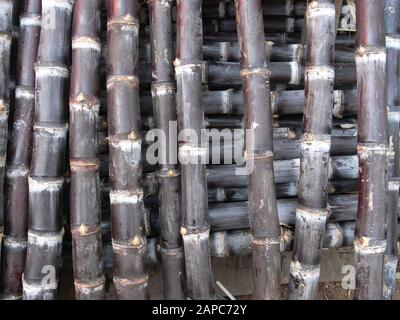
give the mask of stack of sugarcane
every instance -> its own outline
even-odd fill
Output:
[[[211,257],[253,255],[253,287],[255,299],[280,299],[280,253],[294,250],[290,272],[289,299],[313,299],[317,295],[320,259],[324,249],[354,245],[357,259],[357,298],[393,298],[397,261],[399,166],[399,133],[397,64],[399,43],[400,0],[357,0],[357,45],[355,33],[338,29],[343,1],[269,0],[202,0],[134,0],[34,0],[0,1],[0,39],[0,104],[2,112],[0,146],[0,214],[4,195],[5,224],[2,259],[1,289],[4,299],[56,299],[62,259],[72,249],[75,292],[76,299],[104,299],[110,281],[118,299],[149,299],[149,266],[153,263],[161,264],[165,299],[214,299],[215,292]],[[9,108],[12,112],[10,133],[7,127]],[[12,36],[19,37],[19,45],[12,47]],[[385,27],[388,62],[385,66]],[[19,59],[8,59],[13,49]]]
[[[250,226],[248,199],[248,180],[246,176],[236,175],[236,170],[242,166],[244,159],[242,151],[245,146],[243,116],[246,112],[240,76],[240,47],[236,36],[229,41],[216,39],[204,28],[202,81],[203,85],[202,106],[205,116],[205,128],[223,130],[226,137],[233,137],[232,141],[227,138],[219,145],[219,138],[210,138],[208,148],[207,182],[208,186],[208,220],[211,230],[211,255],[220,256],[251,253]],[[300,171],[300,153],[302,119],[304,99],[302,46],[298,44],[274,43],[266,39],[265,48],[270,58],[270,72],[272,121],[269,125],[274,142],[274,171],[277,202],[277,213],[282,226],[288,226],[286,234],[294,234],[294,225],[296,221],[296,201]],[[168,194],[159,175],[163,167],[153,163],[143,156],[152,149],[151,144],[158,140],[148,130],[167,126],[167,121],[174,120],[170,110],[168,96],[171,90],[170,76],[166,77],[164,72],[172,72],[167,69],[159,69],[161,65],[156,54],[165,47],[168,55],[171,45],[167,41],[175,43],[173,27],[171,40],[157,38],[157,21],[162,18],[154,15],[155,1],[150,1],[150,8],[142,7],[145,17],[140,19],[143,36],[140,40],[139,54],[141,90],[140,94],[142,134],[146,137],[142,152],[144,199],[148,236],[149,256],[154,258],[154,242],[160,235],[161,253],[165,255],[165,235],[177,237],[177,224],[173,224],[180,208],[170,204],[168,230],[166,227],[164,203],[175,193]],[[351,244],[357,209],[358,170],[356,128],[356,115],[358,110],[355,74],[354,54],[351,49],[340,47],[335,56],[337,77],[336,86],[331,98],[332,105],[329,111],[333,117],[331,145],[331,158],[326,164],[328,204],[332,212],[327,225],[326,247],[336,247]],[[104,142],[103,199],[107,204],[109,188],[107,178],[107,146]],[[105,203],[103,213],[103,235],[109,239],[110,225]],[[166,5],[172,16],[165,16],[163,22],[172,23],[180,17],[175,8]],[[203,17],[215,11],[211,3],[203,2]],[[286,243],[282,234],[281,250],[291,250],[292,242]],[[168,155],[171,150],[159,149],[158,160]],[[164,285],[168,285],[168,269],[164,269]],[[231,247],[222,253],[217,251],[229,243]],[[166,103],[165,111],[162,115],[159,110],[161,103]],[[220,9],[224,6],[234,5],[230,2],[221,2]],[[149,70],[152,63],[152,76],[143,70]],[[172,292],[168,288],[164,295],[169,296]],[[240,149],[238,158],[232,153]],[[181,207],[181,215],[189,213]],[[160,86],[164,101],[159,98]],[[171,179],[176,171],[172,165]],[[164,81],[159,80],[159,76],[165,76]],[[171,187],[171,191],[176,192],[176,187]],[[231,242],[225,239],[239,239]],[[168,264],[164,264],[162,268],[168,268]],[[147,29],[151,37],[147,38]],[[178,109],[182,102],[178,101]],[[261,299],[267,297],[260,294]],[[147,14],[150,21],[146,22]],[[232,16],[235,20],[235,10]]]

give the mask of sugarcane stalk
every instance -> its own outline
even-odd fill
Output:
[[[240,66],[238,62],[212,61],[206,61],[202,63],[203,71],[203,81],[209,85],[210,89],[217,89],[240,88],[242,84],[239,74]],[[302,77],[302,67],[300,61],[279,61],[270,63],[271,77],[271,83],[275,86],[282,84],[291,85],[300,85],[304,79]],[[335,63],[335,72],[337,76],[335,79],[335,89],[348,89],[356,82],[355,71],[355,64],[346,62],[345,63]],[[146,71],[152,68],[149,62],[144,59],[139,61],[140,67],[140,79],[146,89],[151,83],[151,74]],[[103,74],[106,68],[102,68]],[[343,60],[347,62],[348,58]]]
[[[277,17],[271,16],[264,20],[264,29],[270,32],[286,32],[291,33],[300,30],[294,26],[298,25],[301,25],[303,18],[298,18],[296,19],[292,17]],[[205,12],[205,18],[203,22],[204,26],[204,33],[223,32],[236,32],[236,24],[234,19],[209,19]]]
[[[241,87],[242,83],[239,75],[240,67],[239,63],[235,62],[207,61],[202,63],[203,80],[211,87],[217,87],[230,88]],[[285,84],[296,85],[300,84],[301,78],[301,67],[299,61],[293,61],[289,62],[274,62],[270,64],[271,74],[271,81],[275,84]],[[355,64],[338,64],[339,72],[342,73],[342,77],[339,81],[338,85],[353,83],[355,79],[351,72],[355,69]],[[145,71],[150,69],[149,63],[145,61],[140,61],[140,73],[141,81],[146,85],[151,83],[151,75]]]
[[[301,43],[301,33],[297,32],[292,33],[265,33],[265,40],[283,44],[296,44]],[[233,33],[228,33],[218,32],[220,33],[215,33],[208,35],[206,33],[204,37],[205,41],[237,41],[237,34]],[[336,38],[336,45],[343,47],[353,47],[355,42],[355,37],[354,33],[346,34],[338,34]]]
[[[242,229],[238,230],[224,231],[213,232],[210,239],[211,245],[211,253],[213,257],[222,257],[239,256],[252,255],[251,234],[250,230]],[[343,247],[344,237],[344,232],[340,223],[327,223],[325,233],[324,231],[323,246],[324,249],[330,248],[337,249]],[[293,229],[285,227],[281,227],[280,242],[280,252],[287,252],[292,250],[294,237],[293,233]],[[352,234],[346,230],[346,235]],[[346,228],[352,228],[349,224]],[[350,239],[346,239],[347,242]]]
[[[141,178],[141,139],[138,68],[139,38],[139,1],[119,0],[108,0],[108,50],[107,54],[108,72],[107,84],[108,100],[108,127],[110,155],[110,167],[109,171],[111,188],[110,197],[112,220],[112,230],[114,257],[114,276],[113,280],[118,299],[148,299],[148,275],[145,264],[145,254],[146,242],[144,224],[143,192]]]
[[[240,51],[238,41],[231,42],[223,41],[208,41],[203,44],[203,56],[204,60],[215,61],[239,61],[240,57]],[[286,44],[274,43],[270,41],[266,41],[266,45],[270,50],[270,61],[277,62],[283,62],[298,61],[300,58],[299,53],[301,45],[297,44]],[[347,50],[343,49],[338,52],[339,62],[354,62],[354,51],[350,51],[350,54]],[[144,61],[150,61],[150,43],[140,44],[140,58]]]
[[[247,200],[237,202],[209,203],[210,223],[211,232],[245,229],[250,228],[250,223]],[[332,213],[328,219],[328,223],[344,223],[350,221],[355,222],[357,211],[357,194],[345,195],[338,194],[336,195],[329,195],[328,201],[332,209]],[[284,226],[294,228],[296,221],[296,213],[297,199],[278,199],[277,204],[280,227]],[[160,234],[160,220],[158,207],[152,202],[146,204],[147,236],[155,236]],[[102,208],[103,222],[103,233],[107,235],[103,239],[110,239],[109,235],[111,226],[109,217],[110,215],[108,208]],[[353,245],[351,242],[347,245]]]
[[[207,61],[216,61],[235,62],[240,60],[240,51],[238,41],[206,41],[203,46],[203,58]],[[266,41],[270,54],[270,62],[287,62],[300,60],[301,56],[302,45],[297,43],[283,44],[278,42]],[[335,54],[335,61],[339,63],[355,63],[354,50],[350,48],[342,47],[336,47]],[[145,44],[141,44],[140,49],[140,57],[142,61],[150,61],[150,44],[146,42]],[[104,45],[104,50],[106,50],[106,45]],[[305,52],[306,48],[304,48]]]
[[[40,34],[41,20],[41,0],[26,0],[20,20],[20,25],[18,51],[16,80],[15,103],[12,124],[11,135],[8,153],[6,179],[5,233],[2,267],[2,280],[3,298],[8,299],[22,299],[22,274],[24,270],[27,244],[29,190],[28,189],[28,179],[32,148],[32,135],[35,100],[35,77],[34,64],[36,60]]]
[[[33,149],[29,181],[29,222],[27,256],[23,278],[23,299],[52,299],[56,298],[59,272],[62,261],[62,246],[63,230],[61,221],[63,179],[68,128],[66,116],[69,76],[69,65],[71,20],[73,5],[73,0],[42,1],[42,20],[41,33],[36,66],[36,83],[35,106],[33,137]]]
[[[71,220],[72,246],[75,293],[75,298],[81,300],[98,300],[104,298],[105,290],[105,279],[103,269],[101,232],[100,192],[98,146],[98,125],[100,104],[99,97],[99,89],[98,72],[101,46],[99,38],[100,16],[100,0],[75,0],[72,34],[72,66],[69,104],[70,108],[70,159],[71,183],[70,198],[71,206],[70,210]]]
[[[396,0],[385,0],[385,10],[386,52],[387,56],[386,73],[386,103],[388,111],[388,130],[390,143],[388,157],[389,162],[388,171],[387,219],[387,234],[386,251],[384,261],[384,273],[383,298],[387,300],[394,299],[396,288],[396,276],[398,256],[398,236],[397,232],[399,192],[400,173],[399,158],[399,113],[400,109],[398,104],[400,91],[398,82],[399,80],[397,69],[400,62],[400,37],[399,33],[400,7],[400,1]]]
[[[216,187],[209,190],[208,195],[209,199],[209,203],[214,202],[218,203],[219,202],[242,201],[248,201],[248,195],[247,188],[242,186],[243,187]],[[336,180],[330,181],[329,188],[329,194],[347,194],[356,192],[358,189],[357,179],[346,179],[344,180]],[[292,197],[296,197],[298,194],[298,184],[295,182],[287,182],[281,183],[275,185],[276,193],[278,198]]]
[[[327,203],[329,168],[328,164],[330,156],[332,121],[334,72],[333,65],[333,59],[335,28],[335,0],[317,1],[308,1],[306,14],[307,28],[306,40],[307,44],[307,63],[305,71],[305,105],[303,125],[303,134],[300,149],[300,157],[299,200],[296,212],[296,228],[294,250],[290,270],[288,299],[303,300],[315,299],[317,295],[319,282],[321,251],[327,217],[329,213]]]
[[[212,232],[210,240],[211,242],[211,254],[215,257],[222,257],[252,255],[251,244],[251,234],[249,230],[243,229],[239,229],[237,230]],[[337,249],[345,247],[349,247],[353,246],[354,236],[355,221],[345,221],[347,222],[335,223],[327,223],[323,241],[323,249]],[[293,244],[293,229],[282,227],[281,236],[281,252],[286,252],[291,251]],[[396,228],[400,229],[400,224],[396,223]]]
[[[224,187],[247,187],[248,181],[248,177],[245,175],[235,175],[235,172],[242,166],[234,165],[207,165],[207,180],[209,187],[215,188]],[[330,173],[329,178],[332,180],[350,180],[359,178],[358,171],[358,158],[354,155],[349,156],[333,156],[330,158],[329,169]],[[282,160],[274,160],[274,168],[275,184],[298,182],[300,173],[300,159],[298,158]],[[151,180],[151,186],[147,185],[152,190],[158,187],[156,184],[151,178],[154,174],[153,172],[149,172],[144,175],[144,180]],[[101,155],[101,163],[104,164],[108,163],[108,155]],[[108,171],[103,169],[103,176],[106,176]]]
[[[248,177],[249,216],[251,221],[253,257],[253,298],[258,300],[263,299],[280,299],[280,276],[279,227],[274,180],[273,163],[272,111],[270,101],[270,89],[269,84],[271,72],[269,68],[268,53],[263,42],[264,36],[261,0],[249,1],[235,0],[235,7],[239,44],[241,53],[240,66],[240,73],[243,83],[243,101],[245,117],[246,141],[245,160],[252,163],[252,170]]]
[[[203,94],[203,102],[205,115],[243,115],[243,93],[239,90],[228,89],[224,90],[205,91]],[[284,91],[271,91],[271,106],[274,116],[295,115],[299,115],[303,114],[304,106],[304,90],[286,90]],[[334,101],[333,116],[337,118],[341,118],[345,116],[357,114],[358,109],[357,100],[357,90],[334,90]],[[141,110],[142,114],[152,114],[152,99],[150,93],[144,91],[141,95]]]
[[[383,265],[386,242],[385,232],[386,214],[387,174],[388,131],[387,114],[385,103],[385,74],[386,62],[384,20],[384,2],[380,0],[358,0],[356,4],[357,38],[356,50],[357,82],[359,101],[358,126],[358,148],[360,172],[360,187],[357,218],[354,243],[356,264],[356,288],[354,298],[362,300],[367,299],[382,299],[383,281]]]
[[[177,45],[175,67],[177,86],[178,121],[180,130],[191,130],[198,136],[189,135],[182,137],[179,143],[179,157],[181,164],[182,206],[182,222],[181,233],[183,237],[185,259],[187,294],[190,299],[214,299],[215,292],[211,267],[209,243],[209,230],[207,206],[207,190],[205,161],[208,148],[205,141],[201,141],[201,132],[205,127],[202,100],[202,48],[203,44],[202,19],[202,0],[189,1],[183,0],[177,0]]]
[[[170,150],[169,144],[174,137],[169,134],[170,121],[176,121],[175,94],[175,85],[173,81],[174,74],[172,61],[173,51],[171,14],[172,0],[148,0],[149,9],[151,53],[153,69],[152,76],[152,93],[155,123],[155,128],[160,129],[165,135],[165,143],[158,151],[158,157],[161,161],[158,168],[161,235],[161,250],[163,278],[164,299],[169,300],[185,299],[184,284],[184,261],[182,241],[180,233],[180,221],[181,217],[180,206],[180,173],[176,165],[170,159],[177,158]]]
[[[10,79],[10,60],[12,36],[12,24],[13,0],[1,0],[0,3],[0,249],[2,246],[2,241],[4,230],[4,205],[5,207],[4,198],[4,184],[7,147],[8,127],[8,119],[10,100],[10,89],[9,85]]]

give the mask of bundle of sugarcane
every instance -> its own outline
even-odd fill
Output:
[[[351,156],[332,156],[328,164],[329,168],[329,177],[332,181],[329,189],[330,193],[336,193],[341,190],[348,193],[358,191],[351,182],[358,179],[358,160],[356,155]],[[288,197],[297,196],[298,189],[297,184],[299,180],[300,170],[300,158],[284,160],[274,160],[274,172],[276,185],[277,185],[280,197]],[[248,177],[244,175],[235,175],[235,172],[241,168],[239,165],[209,165],[207,168],[207,181],[210,188],[245,188],[248,184]],[[152,180],[153,172],[149,172],[144,175],[145,189],[152,191],[150,192],[145,192],[146,194],[158,192],[158,185]],[[247,193],[241,190],[241,200],[247,200]],[[108,171],[104,170],[103,177]],[[347,182],[347,186],[343,185]],[[213,198],[217,197],[214,194]]]
[[[243,93],[239,90],[228,89],[224,90],[203,91],[203,103],[205,115],[243,115]],[[274,117],[293,115],[302,115],[304,110],[304,90],[280,90],[278,91],[271,91],[270,95],[272,113]],[[357,99],[357,91],[352,89],[347,90],[335,90],[334,93],[333,117],[340,118],[351,115],[356,115],[358,110]],[[150,93],[146,91],[142,91],[141,96],[141,109],[142,115],[152,114],[152,101]]]
[[[35,99],[35,77],[34,64],[36,59],[39,42],[41,22],[41,0],[27,0],[24,4],[23,12],[20,19],[20,24],[17,67],[16,79],[15,102],[7,164],[6,185],[5,228],[4,250],[2,265],[2,286],[5,299],[18,299],[22,297],[22,274],[24,270],[25,262],[28,221],[28,183],[29,167],[31,158],[33,118]]]
[[[104,297],[104,264],[113,265],[114,286],[119,299],[148,298],[147,264],[162,261],[164,297],[168,299],[193,299],[214,298],[214,290],[210,256],[254,255],[254,298],[279,298],[279,253],[293,248],[294,233],[305,234],[300,225],[296,229],[296,208],[304,205],[304,195],[313,190],[304,185],[304,175],[311,176],[312,170],[301,170],[305,162],[302,118],[315,120],[305,123],[305,134],[328,135],[332,125],[330,155],[324,151],[320,179],[321,202],[332,209],[326,225],[320,222],[317,242],[321,244],[313,262],[316,267],[322,247],[338,248],[353,241],[358,195],[357,125],[365,125],[354,117],[365,112],[357,104],[355,60],[353,36],[340,31],[335,42],[333,35],[338,20],[310,14],[307,31],[315,38],[305,47],[301,46],[301,31],[307,1],[235,1],[190,1],[148,0],[147,5],[139,1],[107,0],[75,1],[72,41],[72,78],[70,92],[70,170],[64,173],[66,132],[64,104],[68,89],[69,27],[73,0],[43,0],[45,18],[37,69],[37,104],[30,190],[30,218],[29,246],[24,279],[25,298],[55,298],[61,252],[61,215],[71,203],[71,222],[66,225],[67,243],[72,245],[76,299],[99,299]],[[31,144],[29,139],[33,112],[33,65],[40,27],[33,18],[39,15],[40,1],[27,0],[24,16],[21,21],[20,69],[16,77],[17,101],[10,146],[7,186],[6,234],[2,281],[6,298],[17,298],[20,293],[20,274],[24,260],[28,203],[28,168]],[[387,29],[388,51],[393,57],[387,73],[388,81],[387,96],[393,151],[390,166],[390,186],[397,186],[397,142],[394,134],[398,125],[395,81],[397,16],[388,9]],[[386,213],[391,217],[385,264],[386,297],[393,292],[393,267],[397,252],[397,197],[393,187]],[[169,121],[175,121],[177,110],[180,129],[194,129],[201,138],[201,129],[218,130],[218,134],[198,143],[188,134],[179,139],[179,160],[183,160],[181,176],[175,160],[174,140]],[[312,81],[310,74],[317,67],[336,71],[336,82]],[[309,1],[309,11],[331,12],[333,0]],[[253,175],[235,175],[238,169],[243,170],[244,159],[256,161]],[[175,90],[172,60],[176,55],[177,107],[175,111]],[[181,205],[182,200],[182,232],[186,263],[185,271],[181,237],[179,233]],[[166,138],[160,140],[151,129],[162,129]],[[321,110],[323,117],[310,116],[310,110]],[[106,32],[100,28],[100,19],[108,20]],[[328,28],[329,37],[315,36],[325,30],[320,24]],[[315,248],[313,242],[306,241],[302,247]],[[295,256],[302,255],[296,240]],[[14,9],[12,19],[16,24],[18,14]],[[161,164],[148,157],[151,151]],[[315,133],[314,126],[328,130]],[[100,84],[107,84],[107,90],[99,90]],[[66,200],[64,210],[60,210],[60,202]],[[244,129],[251,129],[255,132],[245,135]],[[247,144],[254,137],[255,147]],[[387,6],[398,5],[388,0]],[[102,258],[103,247],[108,249]]]
[[[208,204],[210,227],[213,232],[218,231],[236,230],[250,227],[250,220],[247,201],[240,201],[236,202],[220,202]],[[332,214],[328,220],[331,223],[350,221],[354,221],[357,214],[357,194],[335,194],[328,197],[328,202],[332,209]],[[280,225],[294,227],[296,220],[296,212],[297,200],[294,198],[277,199],[277,209]],[[153,199],[150,203],[146,203],[146,220],[148,225],[147,234],[152,236],[160,234],[160,222],[159,209],[153,205]],[[102,212],[104,219],[103,232],[109,235],[104,238],[109,238],[110,230],[110,213],[108,208],[103,208]]]
[[[100,192],[98,146],[98,122],[100,105],[99,94],[98,70],[101,46],[99,41],[100,13],[100,0],[75,0],[72,35],[72,67],[70,93],[70,149],[71,193],[70,198],[71,206],[71,229],[73,244],[73,258],[76,299],[104,299],[105,287],[105,281],[103,271],[101,231]],[[89,21],[86,17],[92,17]]]
[[[235,62],[207,61],[202,63],[203,73],[203,79],[205,83],[212,88],[220,89],[237,88],[241,88],[242,84],[238,73],[240,70],[240,64]],[[276,84],[299,85],[304,80],[302,72],[301,65],[298,61],[291,61],[289,62],[274,62],[270,64],[271,78],[271,83]],[[335,79],[335,87],[339,88],[347,86],[347,88],[355,83],[355,63],[335,63],[335,72],[337,76]],[[151,82],[151,77],[146,70],[149,70],[150,66],[146,61],[140,61],[140,76],[143,80],[143,84],[148,86]]]
[[[68,126],[66,122],[66,112],[69,78],[69,57],[71,46],[70,36],[73,0],[50,0],[42,2],[42,20],[41,33],[36,66],[36,93],[33,138],[33,149],[29,181],[29,225],[27,254],[23,282],[23,295],[25,299],[54,299],[57,291],[59,272],[62,261],[62,246],[63,230],[60,219],[61,212],[63,208],[62,199],[63,180]]]
[[[203,58],[207,61],[224,61],[235,62],[240,60],[240,51],[238,41],[225,41],[211,40],[205,42],[203,45]],[[301,51],[303,50],[307,51],[307,48],[302,48],[302,45],[297,43],[289,44],[282,44],[278,42],[266,41],[266,45],[269,49],[271,62],[280,62],[297,61],[301,58]],[[336,46],[335,55],[335,61],[341,63],[355,63],[354,50],[345,47]],[[150,45],[146,39],[145,43],[141,43],[140,48],[140,59],[146,62],[151,61]]]

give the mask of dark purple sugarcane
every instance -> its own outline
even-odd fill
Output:
[[[15,102],[13,114],[11,135],[8,152],[6,179],[5,233],[2,267],[2,282],[3,298],[8,299],[20,299],[22,295],[22,274],[24,270],[27,242],[29,200],[28,179],[32,148],[32,135],[35,100],[35,76],[34,65],[36,61],[41,25],[41,0],[26,0],[23,9],[20,19],[20,25],[16,79]]]
[[[64,231],[62,226],[61,217],[63,206],[63,191],[65,159],[68,127],[67,120],[67,108],[69,81],[69,67],[71,44],[70,36],[73,5],[73,0],[47,0],[42,2],[42,20],[41,33],[36,66],[36,86],[33,137],[33,148],[29,182],[29,222],[27,254],[23,279],[23,299],[52,299],[56,297],[59,273],[62,261],[62,240]]]
[[[253,256],[253,298],[258,300],[265,299],[280,299],[280,278],[281,260],[279,248],[279,237],[280,233],[275,191],[273,165],[273,137],[272,130],[273,124],[270,100],[270,78],[269,59],[264,40],[264,34],[261,1],[235,0],[236,17],[239,43],[241,55],[240,68],[240,73],[243,83],[243,100],[245,119],[245,136],[246,144],[245,155],[246,163],[250,165],[252,170],[249,174],[248,179],[249,216],[251,221]]]
[[[177,0],[177,45],[175,65],[177,84],[177,97],[179,130],[192,130],[193,134],[182,134],[179,141],[179,159],[181,163],[182,201],[182,224],[181,233],[183,237],[185,257],[187,288],[187,294],[190,299],[212,299],[215,294],[210,258],[208,213],[207,198],[206,165],[205,166],[208,147],[205,141],[201,141],[201,133],[205,126],[202,98],[202,49],[203,43],[202,20],[202,0],[189,1],[185,0]]]
[[[359,300],[372,299],[382,299],[383,281],[383,264],[386,245],[385,225],[386,221],[387,173],[388,131],[387,112],[385,100],[386,64],[384,17],[384,0],[357,0],[356,5],[357,35],[356,48],[357,82],[359,101],[358,126],[358,145],[360,182],[358,209],[354,243],[356,264],[356,288],[354,298]]]
[[[4,184],[6,160],[8,131],[8,119],[10,100],[10,90],[9,86],[10,80],[10,63],[12,34],[12,24],[13,4],[13,0],[1,0],[0,3],[0,254],[1,256],[1,251],[4,228],[4,205],[5,207],[4,198]]]
[[[389,151],[388,156],[389,160],[388,173],[387,218],[387,235],[386,250],[384,264],[384,273],[383,298],[388,300],[393,299],[396,291],[396,276],[398,257],[398,237],[397,230],[400,174],[399,157],[399,110],[400,94],[399,83],[400,79],[398,69],[400,66],[400,36],[399,32],[400,8],[400,0],[385,0],[384,16],[385,20],[387,62],[386,69],[386,103],[388,110],[388,115]]]
[[[250,227],[250,223],[247,199],[247,195],[237,202],[236,199],[229,199],[233,201],[212,203],[208,203],[210,227],[212,231],[221,231],[242,229]],[[357,213],[357,194],[353,194],[347,195],[343,194],[333,194],[329,195],[328,202],[331,208],[331,214],[327,222],[333,223],[349,221],[355,221]],[[294,226],[296,222],[296,214],[297,198],[289,199],[278,199],[277,204],[280,226]],[[146,216],[149,228],[148,235],[158,235],[160,232],[160,224],[159,213],[157,205],[157,194],[147,194],[146,198],[151,199],[151,203],[144,203],[147,207]],[[105,207],[101,210],[104,218],[103,223],[104,227],[103,231],[108,235],[103,238],[107,239],[110,238],[110,230],[109,209]],[[216,189],[209,188],[210,192],[210,199],[212,199],[212,193],[215,191],[221,193],[227,193],[234,188]],[[102,196],[106,199],[109,195],[105,194]],[[354,183],[355,187],[358,184]]]
[[[219,91],[205,91],[203,94],[203,103],[205,115],[243,115],[243,91],[229,89]],[[299,115],[303,113],[304,107],[304,90],[288,90],[284,91],[271,91],[271,106],[273,114],[278,116],[291,115]],[[334,101],[333,116],[340,119],[344,116],[357,114],[358,109],[357,100],[357,90],[334,90]],[[152,114],[152,101],[150,93],[144,92],[141,96],[141,110],[142,114]]]
[[[172,0],[149,0],[150,37],[152,64],[152,93],[155,127],[163,132],[165,139],[164,143],[158,151],[158,158],[160,162],[158,166],[159,198],[160,204],[159,208],[161,228],[161,253],[163,276],[164,299],[169,300],[185,299],[184,284],[184,261],[182,239],[180,232],[180,222],[181,218],[180,205],[180,173],[174,161],[177,155],[170,151],[170,144],[176,144],[176,137],[169,135],[170,122],[176,121],[175,85],[173,81],[174,73],[172,60],[173,54],[171,7],[172,7]]]
[[[75,0],[72,34],[72,63],[70,93],[70,133],[69,142],[71,182],[70,199],[71,229],[75,292],[76,299],[85,300],[98,300],[104,298],[105,288],[105,279],[103,269],[101,226],[99,165],[98,150],[98,127],[100,103],[99,94],[99,77],[98,73],[101,47],[99,38],[100,26],[100,13],[101,5],[100,0]]]
[[[334,0],[313,1],[309,0],[306,13],[306,28],[307,62],[305,70],[305,107],[303,121],[303,132],[300,149],[300,172],[298,202],[296,217],[296,228],[294,244],[294,251],[290,268],[288,299],[305,300],[315,299],[317,295],[320,271],[320,262],[326,222],[329,212],[327,202],[332,122],[332,113],[334,102],[333,87],[335,74],[333,66],[336,13]]]
[[[141,159],[141,129],[139,95],[138,60],[139,50],[139,4],[137,0],[109,0],[107,4],[108,14],[107,62],[108,134],[110,157],[110,166],[109,171],[111,192],[110,197],[112,221],[112,232],[114,256],[114,276],[113,280],[118,299],[148,299],[148,275],[145,263],[146,245],[143,198]]]

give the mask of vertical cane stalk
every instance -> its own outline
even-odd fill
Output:
[[[110,166],[109,170],[110,182],[110,198],[112,221],[112,236],[114,255],[114,282],[118,299],[148,299],[148,276],[145,264],[146,240],[144,222],[144,214],[141,161],[141,135],[138,68],[139,40],[139,4],[137,0],[108,0],[108,28],[107,53],[108,75],[107,82],[109,146],[110,152]]]
[[[8,119],[10,99],[10,91],[9,87],[10,75],[10,60],[12,36],[12,24],[13,0],[0,0],[0,254],[1,256],[1,251],[4,228],[4,185],[5,169],[7,149],[8,125]]]
[[[214,297],[215,291],[213,281],[210,258],[208,212],[206,170],[207,144],[201,137],[202,131],[205,127],[204,113],[202,101],[202,47],[203,43],[202,20],[202,0],[189,1],[183,0],[177,0],[177,58],[175,62],[175,68],[177,83],[177,96],[179,128],[181,132],[179,139],[179,157],[181,164],[182,201],[182,224],[181,233],[183,237],[184,247],[188,297],[192,299],[210,299]]]
[[[41,0],[26,0],[24,6],[20,21],[15,98],[15,103],[10,142],[8,150],[6,181],[5,232],[2,267],[2,286],[4,299],[20,299],[22,295],[22,274],[24,270],[27,244],[28,214],[28,203],[29,199],[28,192],[28,179],[31,156],[33,119],[35,99],[35,77],[34,64],[36,60],[40,34],[41,20]]]
[[[334,72],[333,62],[336,27],[335,12],[335,0],[315,1],[309,0],[306,13],[307,27],[307,63],[305,71],[305,107],[303,121],[303,133],[300,148],[300,171],[298,201],[296,213],[296,225],[294,251],[290,268],[289,292],[288,299],[315,299],[318,291],[321,251],[328,211],[327,200],[332,122]]]
[[[400,93],[399,86],[399,77],[398,70],[400,63],[400,37],[399,33],[400,7],[400,0],[385,0],[385,15],[386,47],[387,60],[386,71],[386,103],[388,111],[388,120],[389,146],[388,161],[389,159],[388,173],[387,218],[387,234],[386,251],[384,261],[384,274],[383,295],[384,299],[393,299],[396,291],[396,274],[398,258],[398,233],[397,231],[398,217],[399,185],[400,179],[399,154],[399,110]]]
[[[29,182],[29,222],[27,256],[23,278],[23,293],[24,299],[54,299],[57,291],[59,270],[62,262],[62,246],[63,230],[61,220],[61,213],[63,209],[62,194],[68,126],[66,117],[69,80],[69,58],[71,46],[70,36],[73,0],[47,0],[42,2],[42,20],[41,33],[38,52],[38,58],[35,69],[36,73],[36,84],[35,107],[33,135],[33,148]]]
[[[169,122],[176,121],[175,86],[173,79],[174,74],[172,60],[173,51],[171,9],[172,5],[172,0],[149,0],[150,38],[152,62],[152,92],[155,128],[160,129],[165,138],[164,143],[158,151],[159,164],[158,173],[160,205],[159,211],[161,232],[161,253],[164,287],[164,299],[171,300],[184,299],[184,262],[182,242],[180,232],[180,174],[177,167],[172,161],[177,157],[169,151],[171,145],[176,137],[169,135]]]
[[[104,284],[105,280],[103,270],[101,226],[99,166],[98,149],[98,126],[100,102],[99,97],[99,87],[98,72],[101,47],[99,38],[100,26],[100,0],[76,0],[75,3],[72,32],[72,64],[70,94],[70,141],[71,199],[71,224],[73,261],[75,284],[75,294],[77,299],[104,299]]]
[[[248,188],[249,210],[253,240],[252,239],[253,257],[253,299],[279,299],[280,295],[280,236],[279,217],[278,219],[273,168],[273,136],[272,132],[273,124],[270,97],[270,80],[269,57],[264,41],[264,33],[261,0],[252,1],[236,0],[235,5],[239,45],[241,54],[240,62],[241,68],[240,73],[243,83],[243,99],[246,136],[246,151],[245,155],[247,166],[252,168],[248,178]]]
[[[356,17],[357,23],[356,50],[357,80],[359,106],[358,121],[359,187],[359,194],[357,218],[354,241],[356,265],[356,284],[355,299],[381,299],[383,287],[383,262],[386,244],[385,234],[387,184],[387,167],[388,133],[387,114],[385,100],[386,62],[384,22],[384,2],[380,0],[357,0],[356,5]]]

